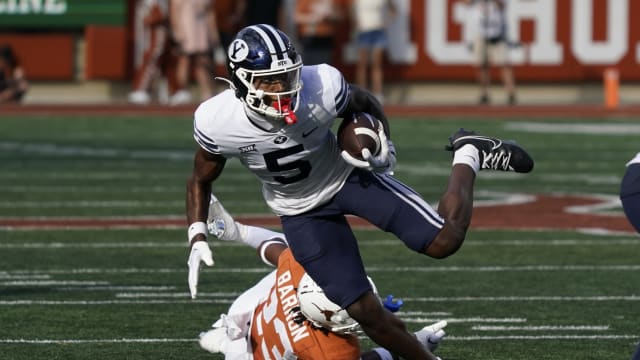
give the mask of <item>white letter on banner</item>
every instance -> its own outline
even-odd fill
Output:
[[[509,28],[510,39],[515,41],[519,40],[520,29],[519,25],[522,19],[531,19],[535,22],[534,31],[534,35],[531,43],[518,49],[512,49],[510,56],[512,63],[517,64],[527,61],[531,64],[540,65],[550,65],[561,64],[563,60],[562,45],[556,40],[557,30],[557,7],[556,0],[517,0],[509,2],[508,8]],[[528,56],[525,60],[525,52]]]
[[[593,1],[582,0],[574,1],[572,3],[572,31],[571,35],[572,43],[572,50],[578,61],[583,64],[613,64],[619,62],[628,51],[628,35],[629,27],[628,23],[629,13],[629,7],[628,0],[607,0],[607,40],[595,42],[592,38],[593,24]]]
[[[423,0],[426,2],[425,7],[425,18],[427,25],[425,40],[426,42],[425,47],[427,54],[435,63],[444,64],[469,64],[472,60],[472,56],[464,40],[456,42],[448,42],[447,37],[448,24],[447,21],[447,0]],[[462,20],[468,18],[467,13],[468,7],[457,2],[454,5],[454,19],[464,25],[463,34],[468,24]]]

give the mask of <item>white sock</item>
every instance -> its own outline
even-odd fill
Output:
[[[256,249],[260,246],[262,242],[273,239],[280,239],[286,243],[286,239],[283,233],[276,232],[265,228],[242,224],[238,222],[235,222],[240,232],[240,240],[244,243]]]
[[[479,171],[480,167],[479,153],[477,148],[470,144],[466,144],[460,148],[456,151],[455,151],[452,165],[461,164],[465,164],[471,167],[476,174]]]

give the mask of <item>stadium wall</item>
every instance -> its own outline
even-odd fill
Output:
[[[609,67],[618,68],[621,79],[635,81],[640,80],[640,22],[634,20],[633,14],[640,14],[640,1],[632,0],[508,0],[506,10],[508,21],[509,55],[519,81],[538,82],[563,82],[600,80],[604,69]],[[400,16],[396,17],[391,25],[388,66],[385,71],[387,78],[410,81],[474,79],[475,75],[472,65],[473,57],[468,44],[472,43],[473,27],[469,14],[469,7],[459,0],[398,0]],[[354,48],[349,38],[349,32],[344,30],[336,59],[341,66],[349,68],[354,58]]]
[[[611,67],[617,68],[623,81],[640,81],[640,22],[632,20],[632,14],[640,14],[640,1],[632,0],[509,0],[507,10],[510,33],[510,57],[515,67],[516,76],[520,82],[555,82],[600,81],[604,69]],[[14,45],[17,52],[24,60],[26,70],[32,80],[89,80],[94,79],[127,80],[131,77],[135,51],[134,34],[135,0],[2,0],[0,4],[0,41]],[[472,35],[472,26],[468,14],[469,8],[460,0],[396,0],[400,15],[395,17],[390,30],[390,47],[386,70],[387,78],[402,81],[451,81],[475,79],[469,45]],[[351,36],[351,26],[348,19],[341,23],[334,55],[335,64],[349,75],[353,73],[355,49]],[[65,43],[60,49],[61,55],[56,55],[57,43],[47,45],[53,32]],[[52,68],[51,58],[59,62]],[[225,70],[219,63],[219,74]],[[69,56],[69,41],[73,43]]]

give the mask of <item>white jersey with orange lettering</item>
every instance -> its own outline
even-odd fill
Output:
[[[212,326],[214,330],[209,331],[200,342],[201,346],[208,351],[225,353],[225,360],[264,360],[296,358],[300,360],[356,360],[360,358],[360,347],[357,336],[351,335],[341,335],[314,327],[310,322],[295,320],[299,313],[300,307],[296,289],[305,273],[301,265],[295,261],[291,252],[288,248],[279,256],[277,269],[266,276],[257,284],[240,295],[233,303],[226,314],[222,315]],[[215,349],[202,342],[216,344]]]
[[[340,72],[330,65],[323,64],[314,66],[303,66],[301,78],[303,83],[298,106],[295,111],[297,122],[288,126],[283,121],[273,122],[246,108],[231,90],[227,90],[201,104],[195,112],[194,137],[203,150],[229,158],[236,158],[259,178],[263,185],[263,195],[269,207],[278,215],[294,215],[305,212],[326,202],[338,192],[353,168],[342,159],[335,135],[330,131],[336,118],[348,105],[350,92],[348,84]]]

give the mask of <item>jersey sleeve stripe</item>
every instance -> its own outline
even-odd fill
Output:
[[[219,150],[218,146],[217,146],[213,140],[209,138],[196,128],[194,128],[194,138],[199,145],[201,146],[206,150],[213,153],[217,153]]]
[[[344,111],[348,104],[349,95],[350,93],[349,86],[344,77],[342,79],[341,88],[337,95],[335,99],[337,114],[341,114]]]

